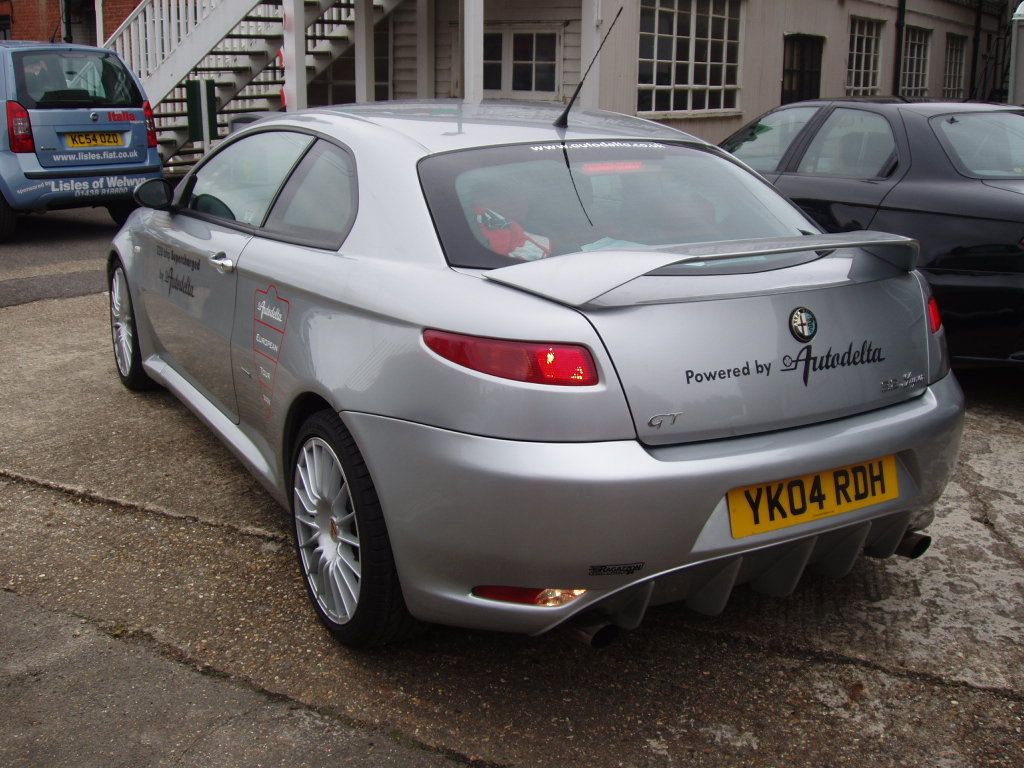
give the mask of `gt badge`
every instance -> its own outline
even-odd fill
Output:
[[[797,341],[804,343],[811,341],[817,332],[817,321],[815,315],[809,309],[802,307],[795,308],[790,316],[789,325],[790,332]]]

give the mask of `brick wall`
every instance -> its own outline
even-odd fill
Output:
[[[117,29],[127,16],[131,14],[140,3],[140,0],[104,0],[104,33],[108,37]]]
[[[60,4],[58,0],[0,0],[0,13],[12,16],[11,39],[32,40],[49,40],[60,19]]]
[[[6,14],[13,16],[13,21],[11,38],[21,40],[49,40],[60,21],[60,0],[0,0],[0,15]],[[123,21],[139,4],[139,0],[104,0],[104,34],[109,37]],[[91,43],[95,27],[94,0],[84,0],[80,8],[73,12],[76,30],[88,29],[88,39],[79,39],[80,34],[74,35],[74,43]],[[58,28],[58,41],[61,33]]]

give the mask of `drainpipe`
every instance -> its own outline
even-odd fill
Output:
[[[972,61],[971,66],[971,79],[970,98],[973,99],[977,97],[977,73],[980,50],[981,32],[983,0],[978,0],[976,10],[976,14],[973,41]]]
[[[1024,1],[1017,8],[1011,19],[1011,41],[1008,92],[1007,100],[1009,104],[1019,105],[1024,103],[1024,53],[1021,48],[1024,44]]]
[[[893,86],[892,90],[894,96],[899,96],[901,89],[902,63],[906,12],[907,6],[907,0],[899,0],[896,25],[896,39],[894,51],[894,69]]]
[[[70,12],[68,7],[67,0],[61,0],[60,6],[62,29],[63,27],[63,41],[66,43],[73,43],[71,28],[70,17]]]

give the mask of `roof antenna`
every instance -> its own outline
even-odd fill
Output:
[[[623,10],[623,6],[620,6],[604,37],[587,69],[581,78],[572,96],[564,110],[552,125],[557,128],[567,128],[568,122],[568,114],[573,105],[578,97],[585,80],[591,69],[596,61],[601,50]]]

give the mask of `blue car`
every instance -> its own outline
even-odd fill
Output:
[[[5,106],[0,116],[4,123],[0,129],[0,243],[9,239],[15,230],[18,214],[88,206],[105,206],[116,223],[122,224],[133,208],[132,194],[138,183],[162,176],[152,109],[138,80],[115,52],[88,46],[0,40],[0,94]]]

